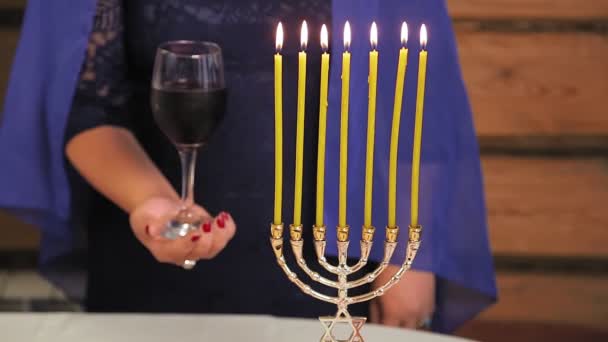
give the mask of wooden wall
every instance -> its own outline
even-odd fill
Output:
[[[17,44],[19,31],[19,24],[20,20],[26,0],[0,0],[0,121],[8,77],[12,61]],[[11,251],[23,251],[36,250],[39,243],[39,234],[35,228],[25,225],[0,211],[0,253]]]
[[[499,303],[461,331],[461,335],[499,341],[501,332],[515,340],[519,330],[522,340],[559,340],[566,337],[563,326],[581,333],[608,329],[608,127],[608,0],[447,0],[454,20],[464,77],[472,103],[481,149],[489,216],[491,242],[496,259],[500,297]],[[533,334],[524,334],[532,323],[542,327]],[[482,328],[486,325],[496,327],[494,331]],[[604,332],[593,336],[607,338]]]
[[[508,330],[511,334],[525,324],[566,324],[577,329],[608,329],[608,34],[608,0],[448,0],[449,9],[454,19],[464,77],[472,103],[480,143],[488,204],[491,242],[496,258],[501,301],[460,333],[484,340],[500,340],[496,332],[509,321]],[[0,216],[0,249],[27,249],[36,246],[36,234],[20,235],[19,225]],[[17,36],[16,27],[0,23],[0,91],[3,91],[10,60]],[[21,8],[25,0],[2,0],[0,10]],[[487,336],[484,324],[499,324]],[[544,340],[538,334],[530,340]],[[544,329],[547,334],[560,330]]]

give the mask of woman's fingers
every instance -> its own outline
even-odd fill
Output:
[[[158,262],[174,264],[181,267],[186,259],[194,259],[187,257],[192,254],[192,253],[195,248],[195,244],[187,237],[174,240],[166,240],[168,239],[160,240],[154,239],[150,240],[146,246]]]
[[[222,212],[211,222],[203,225],[203,235],[197,245],[193,254],[200,259],[211,259],[218,255],[225,247],[235,234],[236,229],[236,225],[233,219],[228,213]]]
[[[200,235],[194,235],[189,239],[193,245],[193,249],[189,255],[188,254],[188,259],[195,260],[204,259],[208,259],[207,255],[208,256],[212,248],[214,237],[213,238],[214,233],[212,230],[212,220],[208,220],[203,223]]]
[[[401,326],[404,328],[410,329],[414,329],[418,328],[418,324],[416,319],[409,319],[405,321],[403,321],[401,322]]]
[[[376,324],[380,324],[380,318],[381,320],[380,314],[380,310],[379,305],[380,305],[377,299],[375,299],[370,302],[370,322]]]
[[[374,299],[378,304],[380,322],[385,325],[393,326],[397,326],[414,329],[431,316],[434,310],[435,288],[435,278],[434,274],[422,271],[410,270],[403,278],[381,297]],[[373,284],[373,288],[376,289],[389,281],[399,269],[399,266],[389,265],[385,271],[379,275]]]
[[[236,231],[236,224],[231,215],[225,212],[221,212],[215,219],[213,227],[217,229],[217,233],[214,237],[214,241],[213,248],[215,252],[218,252],[225,248],[228,243],[233,237]]]
[[[388,326],[395,327],[401,327],[402,325],[400,320],[396,317],[387,316],[382,318],[381,324]]]
[[[199,229],[190,233],[185,237],[173,240],[164,238],[163,234],[169,221],[175,217],[181,208],[181,203],[172,199],[162,198],[152,198],[139,206],[131,213],[130,220],[133,231],[139,241],[148,248],[157,261],[182,266],[185,260],[211,259],[222,251],[235,234],[236,224],[229,214],[222,212],[215,219],[210,216],[207,211],[198,205],[194,205],[189,208],[193,214],[202,218],[202,224]]]

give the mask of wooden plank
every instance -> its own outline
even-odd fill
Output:
[[[577,0],[448,0],[447,2],[450,13],[455,19],[466,18],[538,18],[563,19],[608,18],[608,0],[587,0],[583,1]],[[27,0],[2,0],[0,3],[0,8],[24,8],[26,4]]]
[[[1,295],[3,299],[49,299],[55,294],[56,289],[36,271],[28,270],[21,270],[21,271],[9,273],[6,283]]]
[[[595,328],[607,329],[606,322],[608,322],[608,276],[583,276],[524,274],[499,274],[497,278],[499,291],[499,299],[498,303],[482,314],[480,318],[486,320],[515,321],[565,323]]]
[[[608,331],[601,328],[597,328],[583,327],[571,324],[517,321],[515,322],[503,321],[483,320],[477,319],[467,323],[456,332],[456,336],[467,338],[476,341],[509,342],[515,341],[520,342],[537,342],[541,341],[562,342],[580,341],[589,342],[604,342],[608,341]]]
[[[0,251],[34,251],[38,249],[40,237],[38,229],[23,223],[6,213],[0,211]]]
[[[0,2],[0,10],[3,9],[24,9],[27,3],[27,0],[3,0],[1,1]]]
[[[0,108],[2,108],[4,98],[8,79],[13,58],[17,46],[18,38],[18,32],[11,30],[0,30]]]
[[[476,128],[480,136],[553,136],[608,135],[608,121],[606,117],[608,105],[608,62],[608,36],[589,33],[535,33],[477,32],[461,27],[457,31],[459,51],[464,77],[474,110]]]
[[[600,18],[608,18],[608,0],[587,0],[583,1],[577,0],[448,0],[447,2],[450,14],[456,19],[466,18],[467,19],[474,18],[481,19],[488,18],[492,19],[515,18],[571,19]],[[2,0],[0,3],[0,9],[7,8],[25,8],[27,0]]]
[[[599,158],[579,159],[553,159],[495,156],[484,156],[482,163],[484,173],[490,230],[490,239],[494,253],[510,255],[570,256],[587,257],[608,257],[608,212],[605,207],[608,202],[608,160]]]
[[[456,19],[463,18],[494,19],[523,18],[566,19],[608,18],[608,0],[586,0],[582,1],[578,0],[447,0],[450,13]]]
[[[593,135],[533,136],[512,136],[479,136],[478,141],[482,155],[483,154],[532,155],[557,156],[601,156],[608,155],[608,135],[603,135],[599,136]]]

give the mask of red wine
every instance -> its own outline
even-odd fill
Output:
[[[175,145],[198,145],[207,143],[214,130],[224,116],[226,104],[226,89],[211,90],[193,89],[186,84],[164,84],[162,89],[152,89],[151,102],[155,120],[160,128]]]

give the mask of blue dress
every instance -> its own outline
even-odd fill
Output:
[[[300,293],[276,266],[268,241],[268,225],[273,209],[273,71],[274,31],[279,20],[286,24],[285,71],[285,217],[291,213],[294,144],[296,67],[299,23],[306,18],[313,33],[331,20],[333,52],[328,127],[325,219],[330,229],[337,224],[337,178],[341,35],[343,22],[350,19],[354,33],[349,152],[349,221],[354,239],[362,222],[363,181],[364,165],[367,89],[367,31],[372,19],[381,27],[374,207],[375,226],[385,227],[388,146],[399,31],[402,19],[416,29],[423,20],[430,27],[430,37],[421,184],[421,222],[425,229],[422,246],[414,267],[437,275],[437,303],[432,327],[439,331],[451,331],[496,299],[496,292],[486,230],[486,220],[478,152],[468,102],[460,74],[452,30],[444,1],[398,1],[342,0],[210,1],[113,0],[57,1],[30,0],[7,95],[0,135],[0,205],[41,228],[43,235],[41,255],[42,271],[72,293],[77,289],[74,269],[87,268],[85,307],[91,311],[184,312],[237,312],[311,317],[336,311],[333,307],[313,300]],[[201,263],[191,272],[158,263],[132,235],[126,214],[89,187],[66,161],[62,151],[67,140],[84,130],[101,125],[117,125],[131,130],[162,172],[178,187],[179,163],[173,147],[154,124],[149,107],[149,82],[156,45],[174,39],[213,40],[223,47],[229,96],[227,115],[198,162],[196,201],[213,213],[228,209],[240,227],[236,237],[217,259]],[[303,211],[304,227],[311,227],[314,206],[319,48],[318,35],[310,33]],[[418,46],[412,37],[401,132],[399,164],[398,224],[405,228],[409,219],[409,179]],[[364,315],[368,308],[363,304],[353,310]],[[403,260],[403,250],[398,250],[395,262]],[[74,258],[84,251],[87,258]],[[383,234],[377,234],[379,246]]]

